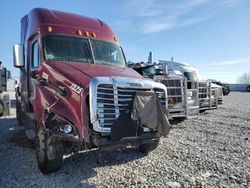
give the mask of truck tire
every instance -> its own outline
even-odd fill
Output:
[[[223,88],[223,95],[225,96],[229,94],[229,92],[227,88]]]
[[[159,139],[155,140],[150,143],[143,144],[138,147],[138,149],[141,153],[145,153],[146,154],[156,149],[159,143]]]
[[[3,101],[1,99],[0,102],[0,117],[4,115],[5,111],[5,105]]]
[[[246,87],[246,92],[250,92],[250,85]]]
[[[22,123],[20,113],[21,115],[21,104],[16,98],[16,116],[18,123],[19,126],[24,126]]]
[[[60,169],[62,165],[63,161],[63,145],[57,138],[50,136],[46,133],[40,128],[39,129],[37,132],[36,141],[36,149],[37,163],[40,170],[43,174],[48,174],[56,171]]]

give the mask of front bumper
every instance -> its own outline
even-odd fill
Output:
[[[124,147],[129,147],[127,146],[134,147],[139,146],[139,145],[152,142],[160,139],[160,135],[156,132],[150,132],[134,137],[125,137],[123,138],[119,141],[111,141],[110,137],[108,136],[105,137],[100,135],[99,133],[92,134],[91,138],[91,142],[94,147],[97,147],[103,149],[110,149]]]

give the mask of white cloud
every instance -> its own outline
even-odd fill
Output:
[[[150,33],[159,32],[164,30],[168,30],[173,28],[173,25],[169,23],[155,22],[147,22],[149,23],[145,23],[143,27],[144,29],[143,28],[143,33]]]
[[[189,9],[187,10],[194,8],[192,7],[198,6],[205,3],[209,1],[210,0],[192,0],[188,1],[185,1],[187,2],[176,7],[179,9],[186,10]]]
[[[208,10],[213,10],[215,12],[216,9],[234,6],[238,1],[234,0],[224,0],[223,2],[219,1],[211,0],[193,0],[171,1],[148,0],[140,1],[135,0],[131,0],[127,2],[129,16],[133,15],[140,21],[136,21],[137,27],[142,30],[142,32],[146,34],[159,32],[169,30],[176,28],[186,27],[196,25],[209,19],[214,16],[212,12]],[[210,9],[205,8],[210,7]],[[199,10],[203,10],[202,12]]]
[[[210,63],[213,65],[217,65],[221,66],[226,65],[236,65],[246,63],[250,63],[250,58],[243,58],[239,59],[233,60],[223,61]]]
[[[143,5],[137,6],[140,4],[136,4],[138,9],[137,15],[147,17],[142,23],[142,27],[143,33],[153,33],[171,29],[176,28],[189,26],[195,24],[196,24],[205,20],[209,17],[208,16],[190,17],[184,17],[188,14],[196,7],[201,5],[207,2],[209,0],[194,0],[186,1],[185,3],[173,5],[166,3],[168,4],[161,4],[161,6],[158,5],[156,1],[148,0]]]
[[[239,3],[240,0],[225,0],[224,3],[225,5],[229,7],[233,7],[238,3]]]
[[[118,28],[124,30],[129,30],[129,28],[133,27],[132,22],[128,19],[121,19],[117,20],[110,24],[111,26],[111,28]]]
[[[210,16],[208,15],[206,16],[205,16],[197,18],[190,18],[184,19],[180,21],[181,20],[172,20],[164,22],[163,20],[159,21],[155,21],[151,20],[143,24],[143,33],[153,33],[162,31],[166,30],[170,30],[174,28],[180,28],[190,26],[196,24],[197,24],[206,20],[210,18]]]
[[[162,10],[157,7],[157,4],[155,0],[145,0],[141,1],[135,0],[130,0],[129,2],[128,0],[128,5],[131,12],[129,13],[133,12],[134,15],[142,17],[146,17],[157,16],[161,14],[162,12]]]

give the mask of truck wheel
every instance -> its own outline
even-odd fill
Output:
[[[250,85],[246,87],[246,92],[250,92]]]
[[[145,153],[146,154],[152,151],[157,147],[159,143],[159,139],[157,140],[155,140],[150,143],[143,144],[138,147],[138,149],[141,153]]]
[[[22,123],[20,113],[21,115],[21,104],[16,98],[16,116],[18,123],[19,126],[24,126]]]
[[[223,90],[223,95],[225,96],[229,94],[229,90],[226,88],[224,89]]]
[[[38,166],[42,173],[44,174],[48,174],[56,171],[60,169],[62,165],[63,159],[63,146],[57,138],[50,136],[46,133],[40,128],[39,127],[36,138],[36,153]]]
[[[4,115],[5,110],[5,106],[3,102],[0,100],[0,117]]]

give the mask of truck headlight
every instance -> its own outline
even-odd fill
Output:
[[[65,124],[67,125],[60,126],[60,131],[62,131],[66,134],[70,134],[72,132],[73,128],[71,124]]]
[[[70,122],[65,118],[59,116],[51,112],[52,113],[45,112],[45,126],[48,130],[57,135],[66,136],[77,138],[79,138],[78,132],[71,122]]]

